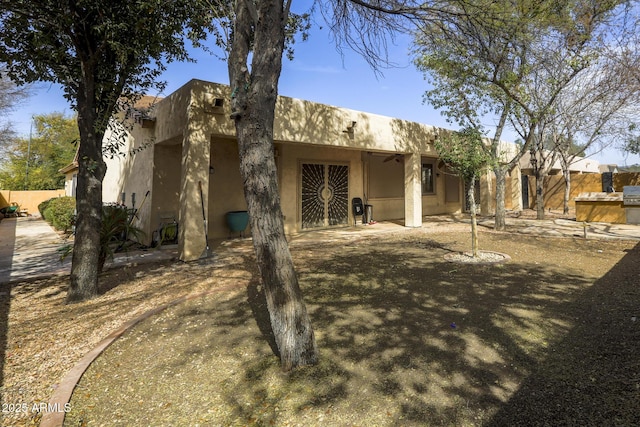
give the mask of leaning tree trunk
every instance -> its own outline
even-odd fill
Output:
[[[106,167],[102,157],[102,139],[103,135],[96,131],[95,125],[97,121],[94,94],[94,88],[91,81],[86,84],[80,84],[78,94],[78,122],[80,137],[80,144],[78,154],[78,176],[76,194],[76,211],[75,235],[70,282],[70,286],[67,297],[68,302],[82,301],[96,296],[98,292],[98,273],[100,246],[100,235],[102,216],[102,181],[105,175]]]
[[[470,207],[471,222],[472,246],[472,256],[477,259],[478,256],[478,241],[477,218],[477,213],[475,195],[475,176],[468,181],[467,199]]]
[[[282,1],[269,0],[258,2],[256,11],[250,11],[247,7],[250,2],[237,2],[235,31],[229,64],[229,70],[232,93],[232,116],[235,121],[244,191],[251,222],[252,237],[258,265],[264,287],[271,323],[283,370],[289,370],[298,366],[308,365],[317,363],[317,350],[313,330],[303,299],[284,231],[283,217],[280,202],[273,145],[273,127],[278,84],[281,68],[284,43],[284,30],[288,12],[284,11]],[[247,65],[252,24],[255,30],[251,71]]]
[[[495,230],[500,231],[506,230],[506,211],[505,204],[506,182],[506,172],[502,166],[496,166],[494,169],[494,173],[496,177],[496,200],[495,223]]]

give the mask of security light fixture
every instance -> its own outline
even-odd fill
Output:
[[[353,139],[354,137],[354,129],[357,123],[356,121],[351,121],[350,125],[347,125],[346,130],[343,130],[343,133],[347,133],[348,134],[350,139]]]

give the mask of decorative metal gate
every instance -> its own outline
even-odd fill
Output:
[[[302,216],[302,228],[305,229],[348,224],[348,180],[349,168],[345,165],[305,163],[302,167],[301,175],[302,179]]]

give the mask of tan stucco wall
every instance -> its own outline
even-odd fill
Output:
[[[225,213],[231,211],[246,210],[243,185],[239,168],[239,155],[236,141],[231,139],[218,139],[213,140],[211,147],[211,163],[214,169],[213,173],[210,177],[210,185],[208,199],[209,213],[208,228],[210,236],[217,238],[226,238],[232,234],[226,225]],[[250,231],[248,226],[246,232]]]
[[[38,190],[22,191],[0,190],[0,208],[11,204],[12,203],[17,203],[20,207],[21,211],[27,211],[29,215],[39,215],[38,205],[44,201],[52,198],[65,196],[65,191],[62,189],[58,190]]]
[[[613,185],[614,189],[618,192],[622,192],[624,186],[636,186],[640,185],[640,173],[635,172],[633,173],[628,172],[624,173],[613,173]]]
[[[151,216],[150,221],[152,230],[157,230],[160,226],[162,222],[178,221],[179,215],[181,168],[181,158],[182,148],[181,144],[174,144],[170,145],[157,145],[153,148],[154,152],[154,164],[151,211]]]
[[[405,177],[404,163],[407,158],[391,159],[384,155],[371,155],[365,154],[363,157],[365,169],[365,177],[367,201],[374,209],[374,219],[379,220],[390,220],[403,219],[405,215],[404,181]],[[452,201],[447,202],[447,190],[444,171],[437,168],[438,164],[436,157],[421,156],[420,163],[430,163],[434,165],[435,194],[416,194],[415,198],[422,206],[422,216],[460,212],[462,205],[462,200],[460,180],[456,177],[451,177],[449,191],[456,191],[456,197],[449,196]],[[371,185],[378,185],[378,189],[373,189]],[[431,156],[436,156],[435,152],[430,151]]]
[[[279,97],[276,107],[276,119],[274,125],[274,140],[299,144],[318,144],[364,150],[398,152],[402,153],[417,152],[424,154],[433,152],[433,147],[429,144],[434,138],[435,128],[426,125],[358,111],[335,107],[287,97]],[[151,114],[156,117],[155,131],[156,141],[160,142],[180,137],[178,130],[183,129],[189,119],[197,124],[198,129],[209,135],[235,137],[235,127],[231,118],[230,100],[231,90],[226,86],[198,80],[191,80],[168,97],[160,100]],[[208,107],[215,98],[224,99],[224,106],[219,109]],[[354,133],[348,133],[347,128],[355,121]]]
[[[116,132],[108,130],[105,136],[105,141],[122,141],[123,144],[120,149],[121,154],[112,158],[105,158],[107,170],[103,183],[103,203],[122,203],[122,193],[126,193],[124,204],[129,208],[133,208],[132,196],[135,192],[135,208],[139,210],[137,217],[132,224],[144,231],[144,236],[141,243],[150,244],[152,231],[150,214],[153,195],[152,187],[154,154],[152,130],[135,126],[130,130],[118,124]],[[143,202],[147,191],[151,191],[147,200]]]
[[[596,222],[619,223],[623,224],[626,223],[626,212],[622,200],[618,201],[575,201],[576,211],[576,221]]]
[[[522,182],[519,167],[516,166],[511,172],[506,175],[505,180],[505,209],[512,210],[522,210]],[[489,170],[481,179],[481,213],[484,215],[491,215],[495,214],[496,208],[496,178],[493,172]]]
[[[180,224],[178,238],[179,256],[181,260],[186,261],[194,260],[208,255],[206,251],[208,233],[204,232],[205,222],[209,215],[208,211],[209,201],[203,201],[204,195],[209,194],[210,160],[211,140],[207,125],[199,120],[200,115],[197,109],[190,107],[188,122],[184,129],[182,141],[181,166],[182,170],[180,184],[179,223]],[[203,206],[205,211],[203,216]]]
[[[571,175],[571,189],[569,199],[569,207],[575,207],[575,199],[579,194],[587,192],[598,192],[602,191],[602,174],[580,174],[578,175]],[[563,175],[555,175],[545,177],[545,184],[544,205],[546,209],[563,209],[563,205],[565,184]],[[529,184],[529,206],[534,209],[536,205],[536,177],[530,176],[528,180]]]
[[[450,180],[447,188],[443,175],[435,178],[436,192],[432,195],[421,195],[418,165],[426,156],[434,160],[437,156],[432,143],[437,129],[427,125],[280,96],[277,103],[274,136],[283,214],[287,233],[300,231],[300,166],[303,161],[349,165],[349,204],[354,197],[361,197],[374,206],[375,220],[411,218],[409,226],[420,226],[424,215],[461,211],[463,197],[446,197],[446,187],[450,192],[462,186],[458,181]],[[135,143],[127,140],[128,148],[151,138],[156,148],[143,150],[128,159],[115,161],[108,172],[109,199],[117,200],[121,192],[135,193],[143,195],[148,188],[152,188],[152,200],[145,230],[150,234],[159,225],[160,217],[176,212],[180,225],[181,259],[194,259],[200,256],[205,244],[199,183],[203,188],[206,199],[207,230],[210,238],[230,236],[225,221],[225,212],[246,209],[239,171],[234,122],[231,118],[230,99],[232,91],[227,86],[193,79],[175,92],[157,103],[148,114],[155,120],[152,128],[134,130]],[[403,167],[398,191],[384,190],[378,198],[369,194],[366,156],[377,153],[382,155],[396,153],[402,156],[403,162],[413,158],[411,171]],[[353,223],[351,205],[349,205],[349,223]],[[404,197],[409,187],[412,198]],[[209,163],[214,169],[214,174],[209,174]]]
[[[73,180],[73,176],[77,174],[77,169],[72,169],[74,170],[69,171],[64,174],[65,178],[65,182],[64,187],[65,195],[70,196],[74,196]]]

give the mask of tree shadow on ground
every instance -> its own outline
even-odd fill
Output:
[[[453,250],[445,244],[426,239],[411,244],[424,252],[407,251],[405,242],[378,251],[374,245],[355,245],[347,252],[321,253],[316,247],[317,257],[308,259],[298,271],[321,351],[320,367],[296,371],[288,377],[288,385],[297,390],[315,389],[297,404],[297,412],[309,407],[335,408],[369,388],[365,395],[375,395],[377,399],[396,402],[385,409],[398,423],[480,423],[488,421],[543,359],[551,346],[570,330],[581,310],[576,299],[592,282],[577,271],[564,271],[548,266],[513,263],[498,266],[453,264],[443,261],[441,256]],[[255,280],[249,290],[253,316],[266,340],[273,343],[268,314]],[[233,389],[235,395],[244,393],[241,388],[258,386],[269,373],[261,361],[259,367],[246,366],[252,381]]]
[[[535,366],[533,373],[525,379],[518,390],[498,412],[487,425],[496,427],[507,425],[618,425],[623,426],[640,425],[640,320],[640,245],[637,245],[616,265],[573,303],[578,311],[575,327],[558,342],[550,347],[547,357]]]
[[[264,291],[264,287],[260,284],[258,277],[254,276],[249,283],[247,290],[247,301],[251,309],[252,314],[263,337],[269,345],[274,355],[279,359],[280,355],[271,325],[269,312],[267,307],[266,298]]]
[[[15,242],[16,224],[16,220],[0,220],[2,232],[0,239],[0,243],[2,246],[2,256],[0,260],[0,387],[5,388],[5,383],[4,372],[7,355],[9,351],[7,347],[8,321],[11,305],[11,295],[12,287],[11,283],[7,283],[10,279],[13,260],[13,254]],[[2,399],[3,393],[0,393],[0,405],[4,405],[11,402],[6,402]]]
[[[8,321],[11,304],[11,284],[4,283],[0,285],[0,385],[4,390],[5,384],[4,371],[6,358],[9,351],[7,347]],[[0,404],[4,405],[6,402],[2,398],[4,393],[0,393]]]
[[[606,335],[618,323],[610,321],[606,307],[626,306],[618,319],[628,318],[637,299],[632,284],[635,276],[616,277],[615,270],[638,258],[638,247],[592,287],[594,279],[576,267],[567,269],[535,262],[513,262],[501,265],[474,265],[447,263],[442,257],[455,249],[455,244],[422,237],[379,244],[377,238],[330,245],[295,245],[292,251],[320,350],[320,364],[283,374],[280,370],[264,298],[255,269],[243,278],[248,288],[207,298],[170,309],[158,318],[147,321],[112,345],[85,375],[93,385],[77,387],[93,397],[87,400],[96,419],[113,416],[113,407],[118,407],[118,422],[134,422],[135,409],[127,406],[143,400],[146,407],[164,407],[180,394],[180,405],[172,405],[172,420],[186,420],[227,425],[439,425],[536,425],[543,404],[551,421],[553,393],[537,406],[530,403],[540,393],[546,393],[545,369],[567,370],[578,379],[588,365],[598,363],[621,376],[627,370],[613,366],[621,358],[608,360]],[[98,393],[114,363],[137,369],[118,371],[118,381],[132,390],[110,397],[108,406]],[[628,369],[637,361],[637,331],[630,326],[621,329],[629,346],[622,354]],[[603,341],[599,359],[582,360],[596,338]],[[146,422],[167,422],[167,413],[145,413]],[[629,281],[614,298],[611,292],[612,281]],[[609,403],[603,402],[597,407],[608,421]],[[632,383],[622,402],[633,404]],[[244,254],[240,264],[254,265],[253,256]],[[600,332],[584,335],[583,329],[600,328]],[[187,390],[179,391],[179,384],[188,384]],[[203,413],[201,408],[214,408],[212,413]],[[610,388],[607,397],[618,399]],[[585,376],[584,389],[592,380]],[[555,412],[559,418],[570,413]],[[580,405],[591,400],[577,400]]]
[[[512,263],[498,266],[451,264],[443,261],[442,256],[449,250],[436,242],[424,241],[421,245],[429,251],[421,254],[407,252],[404,242],[380,252],[372,247],[355,249],[353,253],[331,256],[310,266],[302,275],[307,303],[311,308],[314,327],[324,331],[318,345],[330,353],[336,363],[351,362],[360,375],[369,377],[377,393],[393,399],[402,406],[397,422],[460,422],[481,421],[485,413],[500,406],[542,357],[548,339],[557,339],[566,331],[573,320],[573,312],[569,309],[576,295],[590,282],[576,272],[564,272],[548,267]]]

